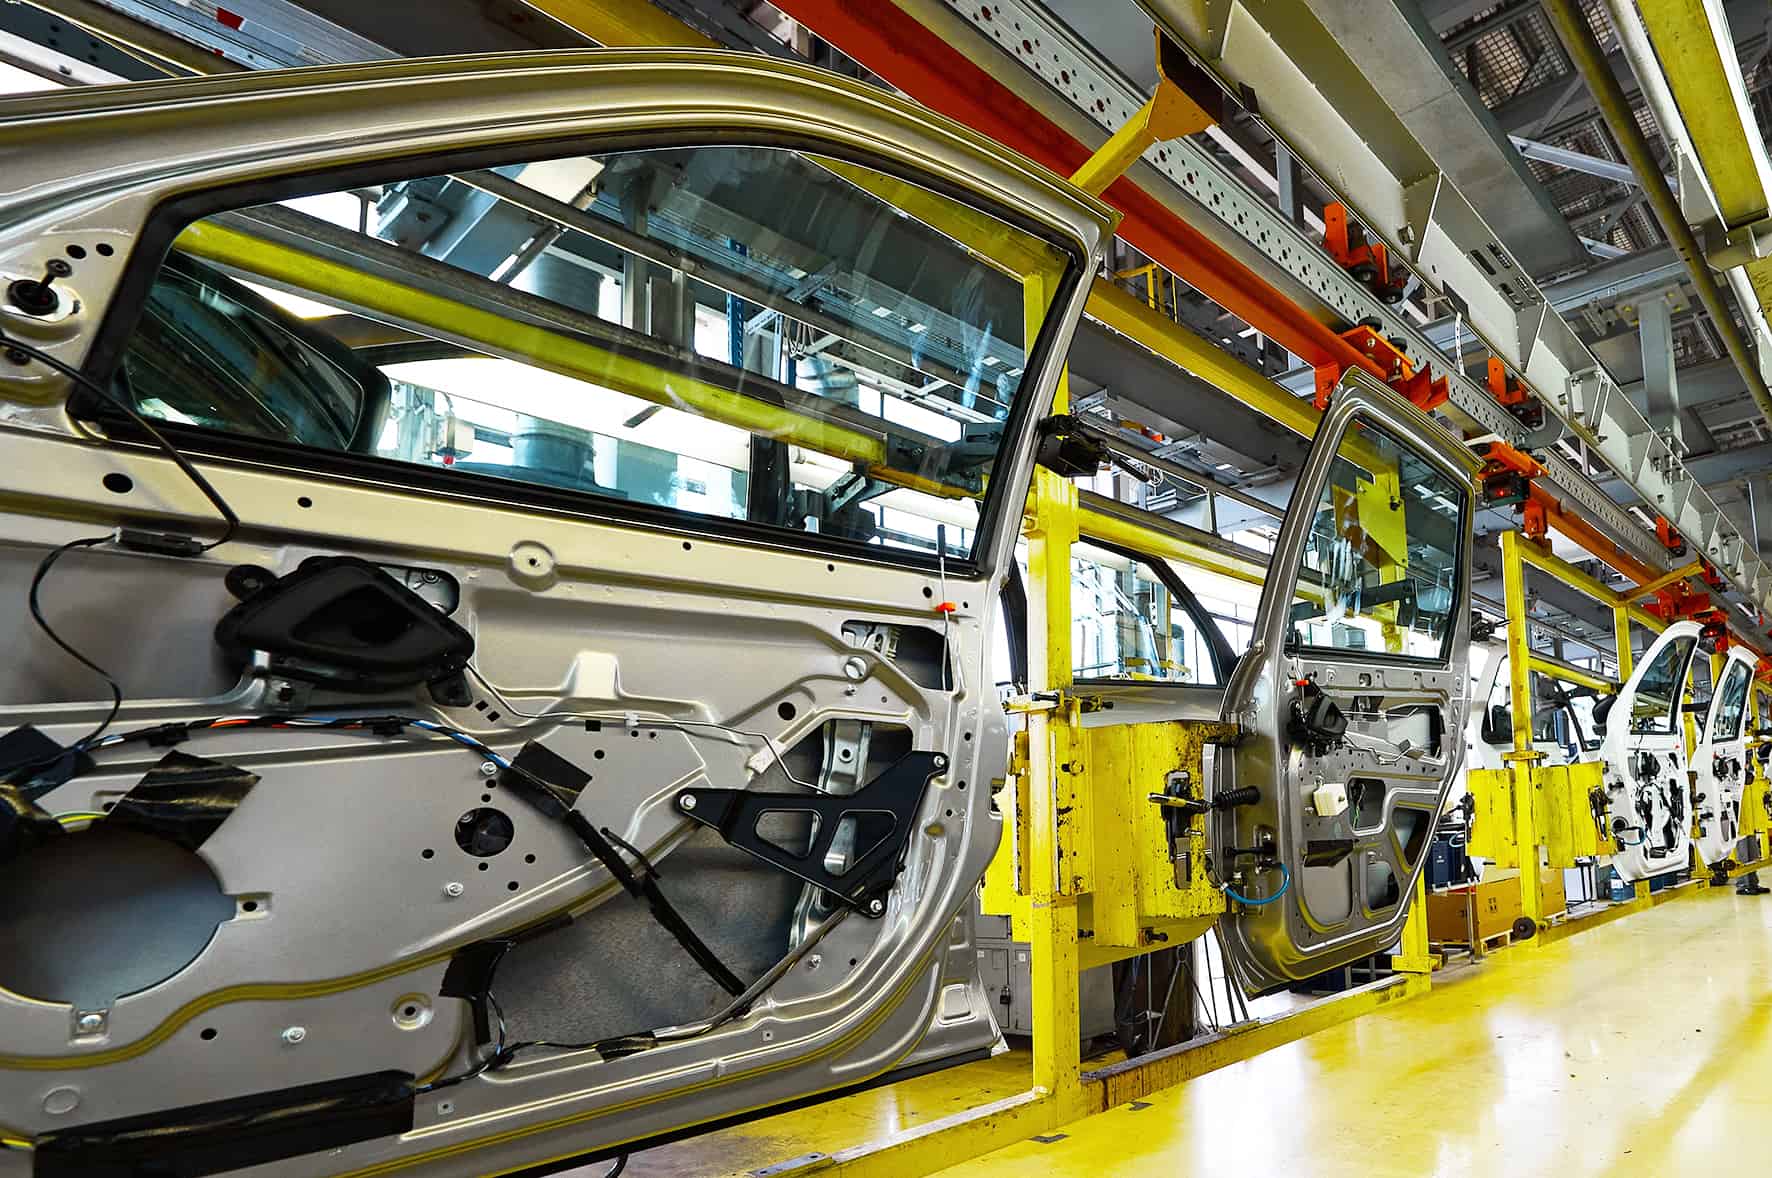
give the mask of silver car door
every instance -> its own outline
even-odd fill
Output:
[[[1361,374],[1345,378],[1333,395],[1282,526],[1255,625],[1255,640],[1231,678],[1223,716],[1244,728],[1242,742],[1218,759],[1220,807],[1213,818],[1214,872],[1227,887],[1226,942],[1246,988],[1271,989],[1387,948],[1399,934],[1434,823],[1462,764],[1468,699],[1469,589],[1473,465],[1459,440],[1383,386]]]
[[[387,63],[88,89],[0,103],[0,294],[10,357],[0,364],[0,548],[15,645],[4,667],[0,876],[14,903],[0,920],[0,1126],[73,1174],[202,1152],[213,1172],[486,1174],[586,1154],[989,1051],[998,1042],[961,915],[1000,837],[989,794],[1008,753],[985,662],[1035,446],[1111,218],[1105,207],[954,123],[853,80],[748,54],[595,52]],[[279,1142],[230,1131],[246,1115],[299,1125]]]

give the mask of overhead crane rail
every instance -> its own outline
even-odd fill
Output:
[[[1443,174],[1411,185],[1407,194],[1414,259],[1432,258],[1442,272],[1461,265],[1471,344],[1504,361],[1504,398],[1449,364],[1447,409],[1474,435],[1496,435],[1540,458],[1550,523],[1579,514],[1588,522],[1573,539],[1600,534],[1601,545],[1658,575],[1669,566],[1664,552],[1627,513],[1549,443],[1556,432],[1580,439],[1644,500],[1674,516],[1729,581],[1763,611],[1772,605],[1772,575],[1730,521],[1532,284]],[[1066,126],[1081,116],[1103,131],[1117,131],[1147,99],[1034,0],[899,0],[863,9],[833,0],[786,0],[779,7],[900,89],[1060,171],[1070,171],[1085,152]],[[1251,194],[1206,150],[1184,139],[1153,146],[1143,155],[1144,172],[1107,188],[1103,196],[1126,214],[1120,232],[1131,244],[1313,366],[1333,364],[1386,374],[1363,356],[1351,362],[1343,339],[1330,340],[1311,310],[1352,323],[1371,319],[1385,339],[1402,339],[1417,357],[1441,355],[1418,324],[1383,301],[1271,204]],[[1022,63],[1047,86],[1039,95],[1012,88],[936,28],[952,29],[957,19]],[[1545,406],[1550,428],[1530,429],[1505,401],[1523,392]],[[1474,251],[1497,276],[1481,276],[1465,255]],[[1064,123],[1047,114],[1062,104]],[[1259,277],[1239,257],[1262,266]],[[1151,170],[1168,181],[1151,185]]]

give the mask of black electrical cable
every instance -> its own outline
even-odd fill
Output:
[[[207,551],[231,540],[240,524],[238,515],[201,472],[139,411],[109,388],[44,350],[18,340],[0,331],[0,348],[10,360],[21,354],[39,362],[99,396],[124,413],[136,426],[144,431],[217,510],[225,521],[224,531],[219,538],[201,546],[197,551]]]
[[[157,428],[133,407],[107,387],[34,345],[24,343],[0,331],[0,348],[10,360],[35,359],[117,407],[143,429],[220,513],[226,523],[221,537],[196,547],[193,552],[205,552],[230,540],[238,530],[239,517],[212,485]],[[116,534],[74,540],[51,550],[40,562],[32,578],[28,596],[29,611],[35,623],[58,648],[104,679],[112,694],[112,707],[102,723],[73,746],[79,751],[104,734],[120,712],[124,696],[120,683],[105,669],[64,640],[47,621],[40,606],[40,588],[50,570],[65,553],[75,548],[90,548],[116,540]],[[41,762],[19,768],[36,768]]]
[[[105,733],[119,713],[124,696],[119,682],[105,669],[64,640],[51,626],[42,613],[40,598],[41,584],[60,557],[75,548],[93,547],[110,542],[114,537],[108,534],[70,541],[51,550],[38,565],[31,581],[28,593],[29,612],[37,625],[62,651],[103,678],[110,689],[112,702],[109,712],[98,725],[75,745],[75,749],[83,749]]]

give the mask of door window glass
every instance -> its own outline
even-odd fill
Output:
[[[1072,546],[1072,636],[1075,679],[1109,679],[1214,685],[1218,680],[1207,636],[1154,565],[1114,550],[1082,542]]]
[[[171,423],[436,468],[497,483],[536,485],[619,503],[955,557],[971,555],[982,499],[1022,389],[1029,348],[1045,321],[1069,260],[1056,246],[950,198],[845,162],[777,148],[715,146],[620,152],[445,174],[216,215],[186,227],[157,276],[117,378],[141,413]]]
[[[1291,641],[1299,646],[1433,659],[1443,658],[1453,627],[1467,486],[1449,477],[1388,431],[1369,423],[1355,422],[1342,439],[1332,471],[1320,497],[1304,553],[1291,614]]]
[[[1713,730],[1713,741],[1727,741],[1737,739],[1741,734],[1752,676],[1748,666],[1732,660],[1724,677],[1722,687],[1713,706],[1717,708],[1716,726]]]
[[[1695,644],[1695,638],[1682,637],[1667,644],[1644,671],[1635,693],[1630,720],[1630,732],[1635,735],[1672,735],[1675,731],[1675,717],[1684,691],[1687,663]]]

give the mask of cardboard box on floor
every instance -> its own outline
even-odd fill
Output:
[[[1497,869],[1487,865],[1482,882],[1428,894],[1427,920],[1429,940],[1444,943],[1468,943],[1471,938],[1470,908],[1475,910],[1475,934],[1479,941],[1511,930],[1515,921],[1523,915],[1520,892],[1518,869]]]

